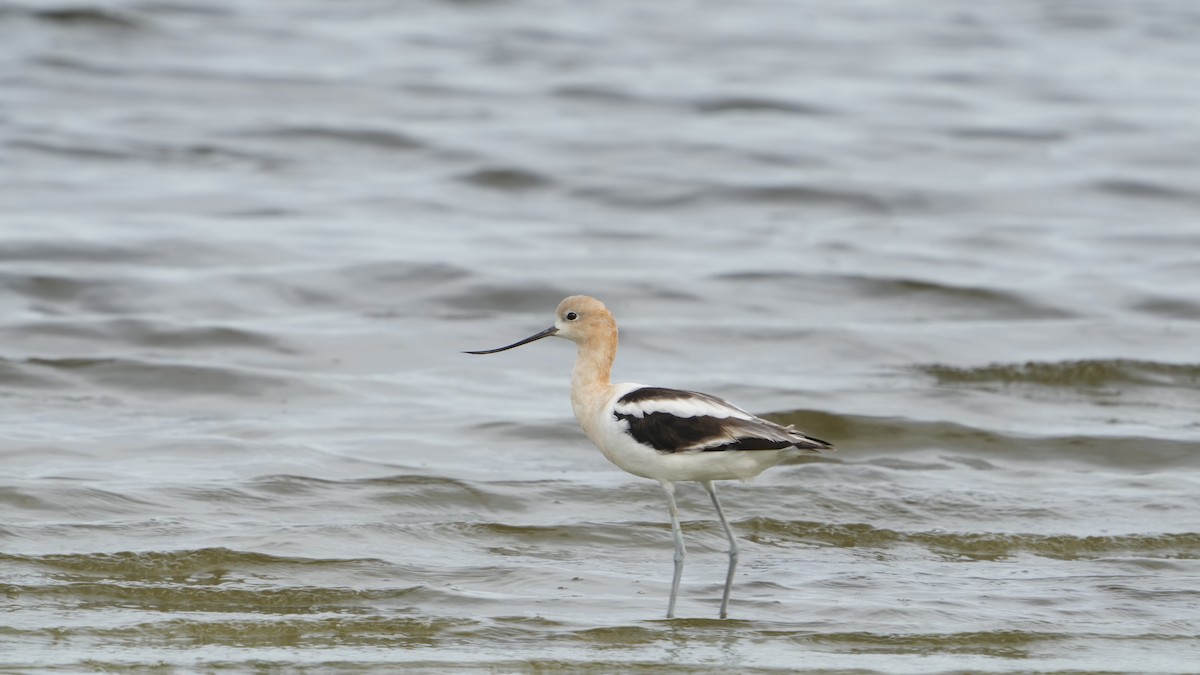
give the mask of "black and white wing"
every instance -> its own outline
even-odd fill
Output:
[[[789,448],[813,452],[833,448],[830,443],[757,417],[719,398],[698,392],[654,387],[639,387],[619,397],[614,405],[614,418],[628,422],[628,432],[634,440],[663,454],[744,450],[781,450]]]

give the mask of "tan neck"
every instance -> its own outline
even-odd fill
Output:
[[[587,411],[600,404],[605,397],[611,384],[611,371],[617,348],[617,331],[614,324],[610,333],[597,335],[590,340],[580,343],[573,374],[571,393],[572,403],[577,419],[583,421]]]

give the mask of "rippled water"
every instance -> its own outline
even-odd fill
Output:
[[[318,671],[386,666],[452,671],[1074,671],[1194,672],[1200,657],[1200,166],[1199,7],[1185,0],[1119,3],[1013,2],[951,7],[935,2],[698,3],[384,2],[0,2],[0,668],[24,672],[161,669]],[[575,292],[605,299],[623,326],[617,378],[708,391],[837,443],[839,451],[775,468],[752,483],[722,486],[743,549],[728,622],[716,619],[725,562],[723,539],[702,489],[679,488],[689,553],[676,621],[665,621],[672,542],[660,488],[610,466],[576,429],[566,397],[571,345],[553,340],[485,359],[458,352],[502,345],[548,326],[557,300]]]

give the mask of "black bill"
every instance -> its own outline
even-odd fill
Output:
[[[503,347],[488,350],[474,351],[466,351],[462,353],[470,354],[491,354],[511,349],[543,338],[553,336],[558,332],[557,327],[552,327],[514,343]]]

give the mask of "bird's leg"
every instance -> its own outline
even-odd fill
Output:
[[[671,520],[672,531],[675,542],[674,563],[674,571],[667,615],[668,620],[674,618],[676,604],[686,553],[675,496],[675,487],[674,482],[660,481],[667,498],[667,502]]]
[[[727,610],[738,557],[738,550],[735,537],[727,521],[712,481],[700,481],[710,496],[730,545],[728,552],[729,558],[729,563],[719,615],[721,619],[727,618]]]

